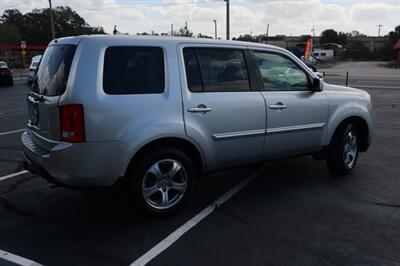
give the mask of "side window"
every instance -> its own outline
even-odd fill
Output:
[[[107,47],[105,54],[103,80],[103,88],[106,94],[140,94],[161,93],[164,91],[165,85],[164,61],[163,50],[159,47],[145,47],[125,46]]]
[[[246,65],[243,51],[231,49],[207,48],[185,48],[183,51],[189,90],[193,92],[225,92],[246,91],[250,91],[250,84]]]
[[[309,82],[306,73],[302,70],[294,63],[289,59],[283,56],[276,54],[261,52],[254,52],[255,58],[257,63],[259,67],[260,72],[264,85],[264,89],[272,91],[305,90],[309,90]]]

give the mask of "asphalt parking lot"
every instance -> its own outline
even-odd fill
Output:
[[[24,79],[16,80],[14,87],[0,87],[0,249],[44,265],[129,265],[139,259],[164,239],[240,182],[247,179],[252,181],[152,260],[147,265],[400,265],[400,77],[389,77],[357,76],[350,79],[350,84],[367,90],[372,96],[377,117],[376,136],[368,152],[361,154],[356,168],[350,176],[339,179],[333,178],[323,162],[304,157],[226,170],[206,175],[200,181],[191,201],[175,216],[163,219],[145,217],[132,207],[128,200],[116,190],[84,191],[51,186],[38,176],[27,173],[4,179],[1,178],[22,171],[19,137],[27,119],[25,98],[28,88]],[[328,76],[326,81],[337,84],[344,84],[343,76]],[[16,265],[1,259],[0,265]]]

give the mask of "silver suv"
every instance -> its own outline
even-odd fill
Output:
[[[112,186],[121,180],[144,209],[157,214],[170,213],[180,207],[190,193],[199,173],[249,163],[310,154],[319,159],[325,159],[330,170],[337,175],[347,175],[355,166],[359,152],[366,151],[373,135],[374,119],[370,96],[365,91],[326,84],[300,60],[286,50],[272,46],[242,42],[185,38],[136,37],[128,36],[79,36],[58,39],[51,42],[41,60],[31,91],[28,95],[29,119],[27,128],[22,137],[25,168],[52,181],[68,186]]]

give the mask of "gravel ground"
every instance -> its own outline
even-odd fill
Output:
[[[330,68],[322,69],[324,73],[331,74],[335,74],[344,75],[348,70],[350,75],[364,76],[368,76],[372,75],[376,77],[400,77],[400,69],[389,68],[384,66],[388,62],[344,62],[342,63],[338,63]]]

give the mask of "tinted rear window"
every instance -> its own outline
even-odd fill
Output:
[[[164,60],[163,51],[160,47],[134,47],[120,46],[106,48],[104,64],[103,88],[106,94],[140,94],[161,93],[164,91],[165,85]]]
[[[52,45],[47,48],[41,60],[37,74],[37,79],[34,83],[32,90],[37,93],[49,96],[54,96],[63,94],[66,88],[67,83],[71,65],[76,49],[76,45]]]

